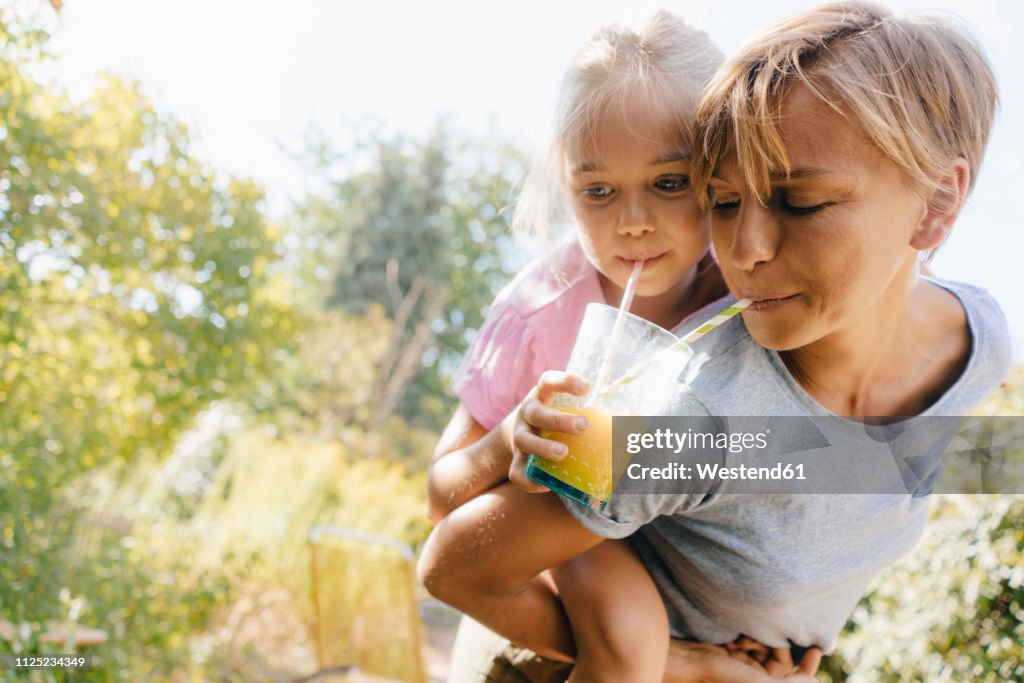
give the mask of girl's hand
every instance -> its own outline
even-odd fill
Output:
[[[581,377],[563,372],[548,371],[541,376],[536,387],[530,392],[520,405],[513,430],[512,461],[508,478],[518,487],[529,492],[545,492],[547,488],[527,478],[524,472],[529,453],[557,463],[568,454],[564,444],[538,436],[542,429],[570,434],[581,434],[586,428],[586,419],[580,416],[564,412],[551,406],[557,394],[566,393],[583,397],[589,389],[589,383]]]

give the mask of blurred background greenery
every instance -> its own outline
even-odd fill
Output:
[[[108,633],[91,680],[285,681],[315,670],[307,533],[323,523],[389,536],[417,548],[430,529],[424,515],[424,472],[429,453],[452,408],[449,378],[496,290],[510,278],[517,257],[503,213],[522,168],[520,152],[500,142],[464,139],[441,125],[420,140],[368,125],[344,148],[313,131],[301,155],[303,165],[324,181],[282,217],[269,217],[261,188],[246,178],[228,177],[196,156],[189,128],[147,98],[136,83],[110,76],[84,102],[32,77],[34,67],[49,60],[47,31],[29,15],[0,10],[0,600],[0,619],[17,627],[0,652],[51,652],[40,640],[48,621],[79,623]],[[851,620],[837,653],[826,661],[821,680],[1020,680],[1024,673],[1024,500],[1015,496],[943,496],[934,507],[933,521],[918,551],[880,577]],[[1020,414],[1024,403],[1024,375],[1020,369],[981,414]]]

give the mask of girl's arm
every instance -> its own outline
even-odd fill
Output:
[[[436,526],[424,547],[417,570],[426,588],[436,597],[469,615],[490,629],[543,656],[562,661],[572,661],[576,654],[569,623],[552,584],[540,573],[581,554],[605,539],[586,529],[574,520],[556,496],[529,494],[507,482],[469,501],[453,511]]]
[[[577,424],[582,418],[550,407],[558,392],[585,395],[588,386],[583,379],[565,373],[549,371],[544,373],[537,386],[522,403],[530,413],[521,418],[519,406],[489,432],[474,419],[464,404],[460,403],[436,447],[428,474],[428,516],[436,523],[461,505],[511,478],[518,487],[529,492],[545,492],[547,488],[530,480],[524,474],[525,454],[521,449],[527,447],[531,453],[556,461],[566,456],[563,444],[538,437],[533,431],[539,426],[573,435],[586,428]],[[513,436],[519,443],[513,447]]]
[[[464,404],[460,403],[441,437],[432,457],[432,463],[428,471],[428,514],[433,522],[438,522],[456,508],[507,479],[512,457],[510,445],[515,416],[514,412],[490,431],[474,419]]]

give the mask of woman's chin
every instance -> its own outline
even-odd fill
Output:
[[[807,345],[813,341],[807,333],[806,327],[796,327],[779,324],[772,324],[756,320],[744,313],[744,322],[752,338],[761,346],[767,349],[780,352],[793,350]]]

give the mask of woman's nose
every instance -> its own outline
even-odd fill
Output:
[[[750,200],[743,203],[733,224],[731,242],[727,242],[729,250],[727,255],[720,254],[720,258],[727,256],[734,267],[744,271],[752,271],[758,265],[772,261],[777,255],[780,233],[778,220],[769,207],[760,205],[756,200]]]
[[[656,230],[657,220],[655,212],[641,196],[632,195],[624,198],[618,229],[620,234],[630,236],[638,236]]]

